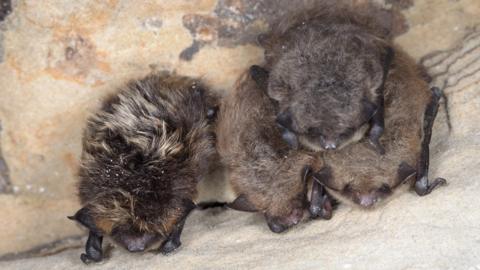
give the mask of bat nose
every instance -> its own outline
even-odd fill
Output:
[[[133,252],[141,252],[145,250],[145,244],[140,242],[141,241],[133,241],[129,243],[128,242],[127,249],[128,251]]]
[[[146,233],[141,236],[137,237],[133,236],[128,237],[124,237],[123,242],[127,250],[131,252],[141,252],[145,250],[155,239],[155,235]]]
[[[323,147],[327,150],[335,150],[336,148],[337,147],[335,142],[333,141],[326,141],[325,143],[325,147]]]
[[[364,194],[359,196],[359,200],[358,201],[361,206],[368,208],[373,206],[378,200],[378,196],[374,194]]]
[[[303,209],[294,209],[290,215],[287,219],[289,225],[297,225],[301,220],[303,216]]]

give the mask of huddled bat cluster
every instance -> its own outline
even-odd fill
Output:
[[[428,160],[431,131],[441,93],[435,88],[430,90],[425,80],[424,70],[400,49],[393,45],[388,30],[375,20],[376,6],[370,6],[354,11],[346,6],[337,5],[321,5],[321,6],[297,13],[280,21],[270,32],[260,37],[260,42],[265,48],[266,62],[263,67],[253,66],[256,80],[264,83],[268,95],[277,105],[277,125],[281,127],[284,140],[294,149],[302,148],[316,152],[323,168],[313,174],[315,179],[310,191],[310,211],[314,217],[318,211],[325,208],[321,204],[331,205],[332,201],[325,195],[326,191],[339,201],[352,201],[364,207],[371,207],[377,202],[391,195],[402,183],[411,182],[419,195],[426,195],[439,185],[444,184],[444,179],[437,179],[431,184],[428,180]]]
[[[79,177],[79,195],[82,207],[72,218],[90,230],[85,253],[80,257],[84,263],[102,261],[102,238],[108,236],[131,252],[141,251],[157,247],[165,254],[180,246],[180,235],[187,216],[196,206],[204,203],[221,203],[232,209],[262,213],[271,231],[279,233],[299,223],[308,210],[310,218],[331,218],[335,201],[348,202],[370,209],[405,187],[412,187],[421,197],[446,182],[442,177],[430,182],[428,178],[429,146],[433,124],[442,94],[439,89],[429,87],[423,70],[405,53],[393,44],[388,28],[378,23],[374,15],[376,7],[354,10],[338,4],[317,6],[288,16],[258,38],[265,49],[265,63],[253,66],[240,77],[231,92],[220,100],[199,80],[173,75],[152,75],[140,80],[133,81],[105,100],[97,113],[89,119],[85,130]]]
[[[443,179],[439,178],[430,183],[428,179],[429,145],[432,129],[438,106],[441,93],[437,87],[430,89],[421,76],[421,72],[413,60],[398,48],[395,51],[395,58],[384,87],[385,113],[385,131],[380,140],[385,149],[385,155],[379,155],[369,147],[369,143],[365,141],[349,145],[339,151],[322,153],[322,158],[325,165],[315,176],[319,184],[326,188],[332,196],[341,201],[353,202],[361,207],[370,208],[389,197],[403,186],[409,187],[413,185],[417,194],[422,196],[430,193],[436,187],[447,182]]]

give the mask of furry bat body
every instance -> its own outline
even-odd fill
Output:
[[[278,102],[277,122],[281,125],[288,143],[295,148],[300,144],[314,151],[331,150],[339,149],[362,138],[367,134],[373,147],[381,155],[385,151],[378,141],[383,131],[383,88],[393,54],[389,30],[376,21],[374,16],[375,6],[352,10],[338,3],[334,5],[322,4],[286,17],[276,24],[270,32],[259,37],[259,42],[265,49],[265,69],[269,72],[268,87],[268,95]]]
[[[100,110],[89,119],[84,132],[80,171],[79,196],[83,207],[72,217],[90,230],[85,253],[80,257],[84,263],[102,260],[102,237],[108,236],[131,252],[142,251],[160,242],[162,252],[170,252],[180,245],[179,239],[186,217],[195,206],[197,199],[197,185],[202,182],[217,157],[215,146],[214,128],[211,122],[214,116],[217,100],[200,81],[190,78],[171,75],[152,75],[143,79],[132,81],[104,101]]]
[[[245,73],[237,82],[235,89],[223,100],[219,110],[217,126],[218,151],[222,162],[227,170],[227,177],[237,199],[229,206],[236,209],[251,211],[258,211],[264,214],[270,229],[274,232],[281,232],[299,222],[302,218],[306,203],[306,191],[309,166],[320,165],[312,154],[299,151],[292,150],[282,138],[281,128],[278,127],[275,121],[275,108],[273,103],[262,88],[251,77],[251,73]],[[259,75],[253,72],[253,76]]]

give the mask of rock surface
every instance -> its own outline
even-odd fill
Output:
[[[75,195],[75,173],[77,169],[81,134],[85,119],[101,98],[128,79],[142,76],[154,70],[172,70],[181,74],[202,76],[220,91],[228,90],[240,72],[251,64],[261,62],[263,51],[254,45],[251,33],[264,31],[273,18],[288,9],[290,1],[208,0],[148,1],[141,5],[134,1],[70,1],[50,0],[38,1],[18,0],[11,3],[11,9],[0,24],[0,119],[2,126],[0,146],[6,166],[0,167],[0,175],[8,175],[13,193],[0,195],[0,255],[4,254],[0,269],[85,269],[79,260],[82,231],[65,218],[79,207]],[[448,98],[449,116],[453,128],[449,131],[443,107],[436,122],[431,149],[431,177],[443,176],[449,180],[449,185],[421,199],[412,193],[403,194],[382,208],[367,212],[341,205],[332,220],[307,222],[282,235],[271,234],[261,218],[257,215],[217,209],[196,212],[188,219],[183,236],[183,247],[171,256],[151,254],[129,254],[117,248],[112,251],[111,258],[101,264],[101,269],[156,269],[160,268],[199,269],[453,269],[480,270],[480,198],[480,128],[480,29],[480,4],[478,0],[438,0],[399,1],[388,0],[384,6],[394,11],[393,22],[403,21],[396,41],[428,67],[434,78],[434,84],[443,87]],[[57,240],[55,248],[15,254]],[[35,258],[24,258],[28,255],[43,255]],[[62,241],[66,237],[73,237],[71,241]],[[64,250],[58,254],[42,256]]]

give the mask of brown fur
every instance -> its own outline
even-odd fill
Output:
[[[170,234],[174,227],[188,212],[197,194],[196,185],[203,180],[216,156],[213,128],[207,116],[208,110],[216,105],[216,99],[200,81],[190,78],[172,75],[152,75],[143,79],[132,81],[116,93],[105,100],[100,110],[88,120],[83,139],[83,148],[79,178],[79,196],[88,220],[93,220],[92,229],[102,235],[110,235],[119,242],[129,237],[140,237],[147,234],[162,238]]]
[[[279,103],[278,117],[288,124],[284,127],[298,136],[299,143],[317,152],[324,149],[327,143],[333,143],[338,148],[360,139],[368,129],[368,123],[378,106],[378,97],[381,93],[381,88],[389,62],[390,32],[377,21],[374,15],[379,9],[375,6],[357,7],[354,11],[345,5],[320,4],[307,10],[302,10],[283,19],[267,34],[260,38],[260,42],[265,48],[266,68],[269,72],[268,95]]]
[[[238,81],[235,88],[228,96],[223,99],[218,117],[217,130],[218,143],[217,148],[222,161],[228,170],[227,176],[237,196],[243,195],[259,211],[265,214],[270,226],[274,223],[278,223],[285,228],[298,222],[303,212],[305,197],[305,184],[302,178],[303,168],[314,163],[314,157],[303,152],[290,150],[287,144],[282,140],[281,133],[275,122],[274,105],[263,89],[260,89],[247,72]]]
[[[404,162],[416,170],[420,155],[423,130],[424,115],[427,105],[431,101],[432,93],[427,84],[423,79],[421,70],[410,57],[398,48],[395,53],[395,58],[385,86],[385,132],[381,138],[381,143],[385,146],[386,154],[381,156],[371,149],[367,141],[363,141],[350,145],[339,151],[323,153],[324,161],[331,168],[332,178],[325,185],[332,195],[340,200],[360,204],[361,196],[372,196],[376,202],[388,197],[405,182],[413,183],[415,170],[409,174],[399,173],[399,169]]]

